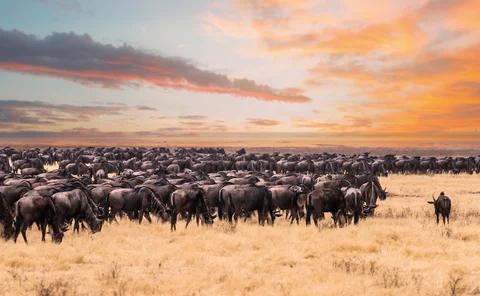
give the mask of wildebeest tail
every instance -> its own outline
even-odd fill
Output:
[[[355,197],[354,204],[355,202],[354,208],[354,224],[358,224],[359,220],[359,217],[361,209],[361,205],[358,194],[356,193],[355,192]]]
[[[170,203],[171,211],[174,211],[175,209],[175,191],[171,193],[169,203]]]
[[[104,218],[107,219],[108,219],[109,215],[109,207],[110,191],[106,196],[104,202]]]
[[[306,209],[306,225],[308,225],[310,224],[311,210],[311,194],[310,192],[307,196],[305,207]]]
[[[218,216],[219,220],[223,220],[223,216],[224,200],[223,191],[224,193],[224,188],[221,188],[219,192],[218,209]]]
[[[16,202],[18,203],[15,203],[15,214],[14,227],[18,229],[20,228],[24,221],[23,215],[22,215],[20,207],[20,203]]]

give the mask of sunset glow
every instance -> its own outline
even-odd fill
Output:
[[[0,3],[0,146],[61,145],[176,146],[315,147],[327,145],[402,147],[478,147],[480,123],[480,0],[376,0],[372,1],[254,0],[170,1],[19,0]]]

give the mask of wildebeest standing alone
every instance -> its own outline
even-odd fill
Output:
[[[437,224],[439,224],[439,216],[441,213],[443,220],[444,225],[446,221],[447,220],[448,225],[449,223],[449,217],[451,209],[451,201],[449,197],[444,194],[444,192],[441,192],[439,197],[435,200],[435,199],[432,195],[433,201],[428,201],[429,204],[433,204],[434,205]]]

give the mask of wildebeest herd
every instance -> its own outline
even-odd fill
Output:
[[[178,214],[186,221],[186,228],[194,216],[197,224],[211,225],[215,219],[225,219],[231,222],[251,218],[255,212],[259,224],[274,224],[275,219],[283,215],[292,222],[305,218],[307,226],[313,218],[315,225],[324,217],[324,212],[331,212],[334,224],[358,223],[360,219],[374,215],[378,199],[383,200],[387,197],[386,189],[381,186],[378,176],[399,173],[407,174],[464,173],[480,172],[480,159],[474,157],[454,159],[450,157],[440,159],[387,155],[383,157],[374,157],[367,153],[359,155],[322,154],[248,153],[243,148],[234,153],[227,153],[221,148],[178,148],[172,151],[166,148],[125,148],[17,149],[7,147],[0,149],[0,222],[3,226],[3,238],[16,240],[20,232],[27,243],[26,231],[34,225],[41,229],[43,241],[48,228],[54,242],[60,243],[66,231],[73,225],[73,231],[79,231],[86,224],[92,233],[100,231],[105,220],[114,221],[125,216],[140,223],[144,218],[152,223],[151,213],[158,221],[170,222],[172,231],[176,230]],[[451,206],[449,198],[443,194],[434,203],[436,214],[448,219]],[[47,172],[46,166],[59,167]]]

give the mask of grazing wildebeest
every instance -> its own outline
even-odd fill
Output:
[[[74,189],[76,190],[56,193],[51,196],[55,206],[57,216],[58,224],[62,225],[71,219],[75,219],[73,231],[77,230],[77,234],[79,231],[79,221],[86,221],[93,234],[94,233],[101,231],[103,223],[103,217],[97,217],[92,209],[97,207],[87,195],[87,194],[80,189]]]
[[[110,217],[110,221],[115,218],[115,215],[121,211],[133,216],[138,212],[139,224],[141,224],[144,215],[151,224],[151,219],[149,213],[151,211],[166,216],[167,209],[165,207],[156,197],[154,192],[150,188],[143,186],[139,186],[133,189],[123,188],[115,189],[108,194],[104,203],[104,209],[105,217]],[[111,208],[111,212],[109,216],[109,208]]]
[[[331,212],[332,214],[335,226],[339,219],[342,214],[345,216],[345,199],[340,189],[334,188],[322,188],[316,190],[312,192],[307,195],[306,210],[306,225],[309,225],[311,217],[313,214],[313,219],[316,226],[318,226],[318,220],[324,220],[324,212]]]
[[[238,187],[228,192],[225,200],[229,222],[232,222],[232,217],[234,217],[237,222],[239,216],[242,217],[250,212],[257,211],[259,224],[263,226],[265,222],[266,215],[270,215],[272,225],[274,224],[275,216],[273,212],[272,197],[267,187],[263,186],[244,186]]]
[[[1,192],[0,195],[0,221],[3,225],[3,233],[2,235],[5,240],[9,239],[13,236],[14,232],[13,224],[14,222],[13,216],[7,201],[6,197]]]
[[[210,215],[208,201],[205,197],[205,192],[200,188],[190,188],[186,189],[179,189],[175,191],[171,194],[169,202],[169,206],[171,211],[171,231],[176,231],[176,225],[178,212],[182,214],[182,217],[186,217],[186,224],[185,229],[186,229],[191,220],[193,212],[196,216],[197,226],[199,225],[200,214],[202,214],[206,224],[212,224],[215,217]]]
[[[27,228],[33,223],[36,222],[40,225],[42,233],[42,241],[45,241],[46,228],[47,224],[50,226],[50,230],[52,233],[52,240],[56,243],[61,243],[64,235],[60,229],[57,220],[55,206],[50,196],[43,196],[36,194],[38,195],[32,195],[21,198],[15,205],[15,212],[16,216],[15,221],[15,227],[14,242],[16,243],[18,236],[21,230],[25,243],[28,243],[26,233]]]
[[[443,219],[443,223],[445,224],[447,219],[447,223],[449,224],[449,217],[451,209],[451,201],[449,197],[444,194],[444,192],[441,192],[439,197],[435,200],[435,199],[432,195],[433,201],[428,201],[429,204],[433,204],[434,205],[437,224],[439,224],[439,215],[441,214]]]
[[[363,203],[362,196],[360,189],[352,187],[342,187],[341,190],[344,196],[345,200],[345,208],[346,212],[347,222],[351,223],[352,216],[354,221],[354,224],[358,224],[359,218],[362,212]]]

